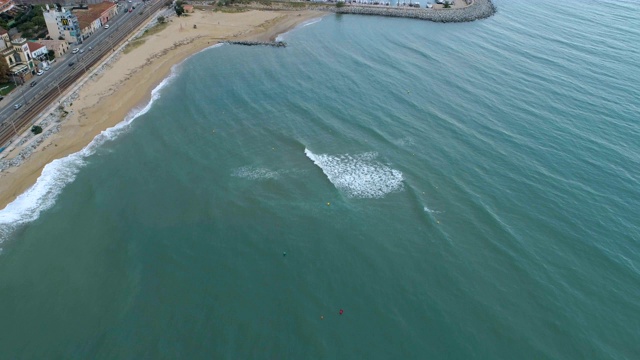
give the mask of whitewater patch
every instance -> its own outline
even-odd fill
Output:
[[[433,210],[429,208],[425,205],[424,204],[423,209],[426,213],[437,214],[442,213],[441,211]]]
[[[345,154],[341,155],[315,154],[305,148],[305,153],[316,165],[320,167],[329,180],[336,188],[345,193],[350,197],[365,198],[381,198],[390,193],[403,190],[404,186],[403,181],[403,174],[398,170],[393,169],[386,165],[376,160],[378,153],[371,152],[355,155]]]
[[[280,174],[276,171],[271,170],[264,168],[245,166],[234,170],[231,176],[243,178],[251,180],[261,180],[276,179],[280,177]]]
[[[160,96],[160,90],[169,84],[176,77],[175,65],[170,75],[161,82],[151,93],[151,99],[144,107],[134,109],[127,115],[123,121],[97,135],[86,147],[79,151],[63,158],[54,160],[43,168],[42,173],[35,184],[0,211],[0,243],[2,243],[17,226],[30,222],[38,218],[41,212],[46,210],[53,206],[57,197],[68,184],[74,181],[81,168],[86,165],[86,158],[94,154],[99,147],[105,143],[113,140],[129,129],[132,122],[149,111],[152,105]]]

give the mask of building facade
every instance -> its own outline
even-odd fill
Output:
[[[58,9],[51,9],[48,4],[43,14],[49,34],[52,39],[58,39],[62,38],[72,44],[78,44],[82,43],[82,38],[80,26],[77,17],[70,11],[62,7]]]
[[[0,31],[0,56],[3,56],[9,66],[9,73],[11,74],[14,81],[22,83],[26,80],[30,78],[35,71],[35,65],[27,44],[27,40],[22,38],[11,41],[9,39],[8,33],[5,31]]]
[[[38,40],[37,43],[44,45],[49,50],[53,50],[56,58],[62,56],[68,52],[70,46],[69,45],[66,41],[62,40]]]
[[[29,41],[27,44],[29,48],[31,55],[37,70],[43,70],[49,67],[48,49],[43,45],[33,41]]]
[[[0,13],[3,13],[13,8],[14,4],[14,1],[12,0],[0,0]]]
[[[75,9],[73,12],[78,19],[83,39],[85,39],[101,28],[114,16],[118,14],[118,6],[114,3],[105,1],[97,4],[89,5],[87,9]]]

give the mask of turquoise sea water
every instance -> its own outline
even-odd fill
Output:
[[[0,212],[0,359],[249,359],[637,359],[640,355],[640,133],[639,114],[640,5],[635,1],[498,1],[497,16],[469,24],[440,24],[402,19],[332,15],[283,35],[287,49],[229,46],[214,47],[187,60],[154,92],[154,101],[115,129],[107,131],[82,152],[48,166],[36,187]]]

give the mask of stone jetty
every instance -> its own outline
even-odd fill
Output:
[[[339,14],[351,14],[410,18],[446,23],[449,22],[467,22],[487,18],[495,14],[496,9],[491,0],[473,0],[467,7],[454,9],[436,9],[382,6],[368,6],[348,5],[326,9]]]
[[[253,46],[264,46],[281,47],[285,47],[287,46],[285,42],[281,41],[268,42],[252,41],[225,41],[224,43],[232,44],[236,45]]]

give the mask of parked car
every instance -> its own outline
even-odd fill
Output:
[[[107,24],[103,27],[106,29],[107,29],[111,26]]]
[[[21,105],[23,104],[19,103],[14,105],[14,109],[17,110],[23,106]]]
[[[80,50],[78,48],[74,48],[72,51],[73,54],[75,54],[79,52]]]
[[[74,62],[69,62],[68,66],[70,66],[70,67],[74,65]]]
[[[33,81],[30,83],[30,87],[34,87],[37,83],[37,81]]]
[[[44,71],[48,71],[50,68],[50,66],[48,65],[44,66],[43,69]]]
[[[44,71],[43,70],[39,70],[36,74],[39,76],[43,75],[44,73]]]
[[[0,96],[0,100],[4,99],[4,96]]]
[[[81,48],[80,53],[84,53],[84,49],[82,49]]]

